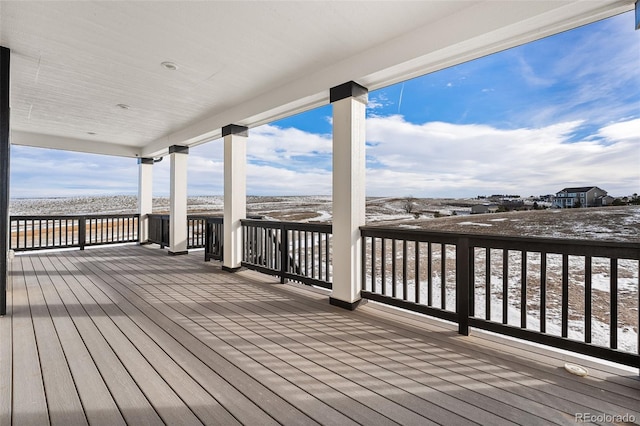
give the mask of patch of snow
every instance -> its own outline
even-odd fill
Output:
[[[474,222],[470,222],[470,221],[468,222],[460,222],[459,225],[470,226],[468,225],[475,226],[486,227],[490,227],[494,225],[490,224],[480,223]]]
[[[399,228],[412,229],[421,229],[421,227],[416,225],[404,224],[399,224],[398,226]]]

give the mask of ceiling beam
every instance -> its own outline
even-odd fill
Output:
[[[12,130],[11,135],[11,144],[18,145],[79,152],[106,155],[136,158],[140,156],[141,151],[138,147],[134,147],[103,142],[96,144],[96,140],[71,138],[52,135],[32,133],[28,132]]]

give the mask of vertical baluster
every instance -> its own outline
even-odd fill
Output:
[[[508,283],[509,275],[509,249],[503,249],[503,274],[502,303],[502,324],[508,324],[508,301],[509,297],[508,293],[509,289]]]
[[[315,278],[316,274],[315,273],[316,269],[315,248],[315,235],[316,233],[312,231],[311,234],[311,262],[312,260],[311,269],[311,278]]]
[[[298,256],[298,272],[297,270],[298,275],[301,275],[303,270],[302,268],[303,258],[303,252],[302,235],[302,231],[297,231],[298,237],[298,253],[297,258]]]
[[[562,306],[561,323],[561,329],[562,337],[568,337],[568,297],[569,289],[568,280],[569,270],[568,255],[563,253],[562,262],[562,297],[561,302]]]
[[[385,295],[387,294],[386,285],[386,239],[381,237],[381,292],[384,296]]]
[[[28,228],[27,227],[27,221],[25,218],[24,223],[24,235],[22,236],[23,240],[24,248],[27,248],[27,229],[30,229]],[[20,229],[20,223],[18,223],[18,229]],[[29,220],[31,221],[29,222],[33,224],[33,220]],[[32,246],[33,248],[33,244],[32,242]]]
[[[585,297],[584,301],[585,305],[584,331],[585,343],[591,343],[592,339],[592,260],[591,256],[585,256]]]
[[[441,294],[441,309],[446,309],[446,245],[443,243],[441,243],[441,286],[440,290]]]
[[[33,218],[30,222],[31,226],[31,246],[32,248],[35,247],[35,221]],[[26,227],[25,229],[25,234],[26,232]]]
[[[260,249],[258,237],[258,228],[257,226],[253,226],[253,236],[254,244],[253,242],[254,260],[254,264],[259,264],[259,253]]]
[[[415,241],[414,257],[415,261],[415,276],[414,293],[415,291],[414,299],[415,303],[420,303],[420,246],[419,241]]]
[[[547,252],[541,252],[540,282],[540,333],[546,333],[546,298],[547,266]]]
[[[485,319],[489,321],[491,318],[491,303],[492,299],[491,282],[491,248],[488,247],[484,250],[486,251],[485,266]]]
[[[520,305],[521,313],[521,328],[526,329],[527,327],[527,251],[521,251],[521,307]]]
[[[304,261],[305,265],[304,272],[304,276],[307,277],[308,275],[308,235],[307,231],[304,231]]]
[[[403,278],[402,282],[403,290],[403,299],[408,301],[408,297],[407,268],[407,241],[403,239],[402,242],[402,272]]]
[[[469,266],[469,287],[468,292],[469,302],[468,304],[469,308],[469,316],[475,316],[475,247],[470,246],[468,250],[469,254],[468,264]]]
[[[618,346],[617,342],[618,328],[618,258],[611,258],[610,261],[610,333],[610,347],[616,350]]]
[[[371,261],[371,291],[375,293],[377,291],[376,274],[377,257],[376,250],[376,237],[370,237],[371,241],[371,253],[370,257]]]
[[[397,297],[396,280],[396,240],[392,238],[392,293],[392,297]]]
[[[431,242],[427,242],[427,270],[428,268],[427,275],[427,305],[432,307],[433,280],[432,277],[433,268],[432,261],[433,259],[432,246]]]

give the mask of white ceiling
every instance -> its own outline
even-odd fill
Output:
[[[206,1],[81,1],[46,2],[1,0],[0,5],[0,45],[11,49],[11,115],[12,143],[134,157],[160,155],[173,144],[194,145],[219,137],[222,125],[239,124],[252,127],[328,103],[329,88],[353,79],[372,90],[633,9],[633,0],[565,1],[293,1]],[[169,60],[179,65],[178,71],[168,71],[159,64]],[[117,108],[117,104],[130,105],[128,110]]]

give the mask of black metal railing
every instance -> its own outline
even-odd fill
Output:
[[[69,215],[61,216],[57,215],[35,216],[10,216],[10,223],[11,229],[10,250],[21,251],[78,247],[83,250],[85,246],[133,242],[138,241],[139,229],[139,214],[115,214],[113,215],[89,215],[75,216]]]
[[[204,248],[206,244],[205,245],[206,235],[206,222],[209,216],[189,215],[187,217],[187,249],[200,248]]]
[[[282,282],[289,280],[331,289],[332,279],[331,248],[332,224],[316,224],[253,220],[248,219],[241,221],[243,229],[243,266],[267,274],[279,276]]]
[[[170,246],[170,215],[164,214],[148,214],[148,227],[149,225],[148,241],[159,245],[163,248]],[[187,249],[201,248],[205,248],[206,230],[206,222],[209,216],[199,215],[187,215]]]
[[[455,322],[461,334],[468,334],[469,326],[556,347],[640,368],[639,340],[620,348],[619,335],[634,328],[637,336],[640,323],[639,308],[640,243],[625,243],[476,235],[366,227],[362,227],[362,297]],[[607,330],[607,339],[602,339],[602,330]],[[608,321],[593,319],[597,307],[597,317]],[[626,309],[620,310],[622,300]],[[626,283],[622,292],[621,282]]]
[[[223,260],[224,247],[223,243],[224,239],[223,218],[221,217],[208,217],[205,224],[206,228],[205,241],[205,261],[216,260]]]

